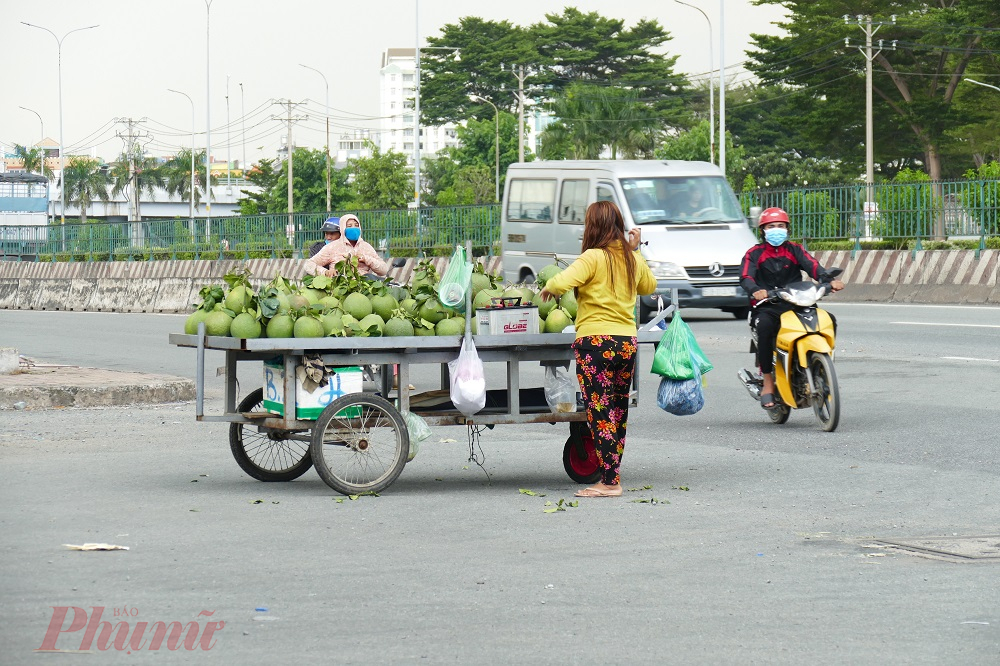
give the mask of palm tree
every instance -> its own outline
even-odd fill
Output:
[[[164,186],[169,195],[177,195],[183,201],[190,201],[191,177],[191,149],[182,149],[179,153],[167,161],[161,168],[161,172],[164,178]],[[194,158],[195,164],[195,208],[197,209],[203,197],[205,177],[204,164],[205,164],[204,151],[197,151]]]
[[[52,171],[45,162],[44,148],[40,147],[35,147],[31,148],[14,143],[14,155],[23,162],[24,169],[29,173],[37,173],[51,179],[54,176]]]
[[[108,189],[112,182],[110,176],[98,160],[84,157],[73,157],[70,161],[65,170],[66,195],[68,200],[77,202],[80,209],[80,223],[86,223],[87,217],[87,209],[96,198],[106,203],[111,200]]]
[[[124,194],[128,197],[127,190],[131,189],[131,197],[134,204],[134,220],[141,220],[140,204],[141,194],[146,193],[152,197],[157,187],[163,187],[165,180],[155,159],[144,155],[140,146],[136,145],[130,152],[123,153],[110,172],[113,183],[112,194]]]
[[[564,156],[573,159],[597,159],[605,148],[610,148],[612,160],[621,157],[651,157],[663,124],[651,106],[640,101],[637,91],[626,88],[613,88],[577,83],[567,87],[563,96],[555,100],[551,108],[558,120],[547,127],[542,134],[542,157],[548,159]]]

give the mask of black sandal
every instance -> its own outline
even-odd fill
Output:
[[[774,409],[778,403],[775,394],[771,393],[765,393],[760,395],[760,401],[762,408],[766,409]]]

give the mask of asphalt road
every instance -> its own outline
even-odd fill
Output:
[[[750,364],[745,324],[709,310],[684,312],[716,368],[708,376],[705,410],[692,417],[673,417],[655,408],[655,378],[643,372],[639,408],[632,411],[623,469],[624,500],[585,500],[561,513],[544,513],[544,502],[573,499],[560,459],[565,426],[502,426],[481,436],[486,476],[470,457],[464,428],[438,428],[397,482],[379,497],[340,498],[311,471],[296,482],[264,485],[242,474],[229,453],[225,425],[194,422],[193,405],[0,413],[0,504],[3,664],[62,662],[68,657],[37,654],[56,606],[104,607],[104,621],[127,606],[130,623],[225,621],[211,650],[167,657],[145,647],[123,658],[140,663],[165,658],[186,663],[590,663],[615,660],[702,664],[943,664],[993,664],[1000,653],[1000,559],[973,561],[926,557],[883,547],[876,541],[1000,534],[996,405],[1000,396],[1000,309],[832,303],[840,323],[837,364],[845,410],[836,433],[819,432],[811,413],[795,412],[785,426],[772,425],[735,379],[736,369]],[[194,353],[166,345],[167,333],[180,330],[180,316],[1,311],[0,343],[42,361],[193,376]],[[129,546],[128,552],[71,552],[63,544],[105,542]],[[80,649],[85,629],[59,634],[57,648]],[[217,407],[222,385],[211,378],[208,408]],[[435,379],[429,369],[413,379],[419,388]],[[257,377],[249,368],[240,381],[249,388]]]

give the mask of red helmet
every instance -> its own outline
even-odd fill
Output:
[[[777,207],[774,207],[763,210],[760,216],[758,226],[763,229],[767,224],[781,222],[789,225],[789,219],[788,214],[782,209]]]

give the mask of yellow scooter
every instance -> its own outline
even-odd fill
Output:
[[[830,314],[815,304],[832,291],[830,285],[799,282],[769,292],[767,301],[774,302],[780,299],[792,303],[794,307],[781,315],[774,354],[774,377],[779,402],[767,411],[772,422],[778,424],[787,422],[791,410],[812,407],[824,431],[834,431],[838,425],[840,416],[840,403],[839,388],[833,363],[835,344],[835,326]],[[759,402],[763,382],[758,373],[744,368],[738,372],[738,377],[753,398]],[[752,330],[753,347],[750,351],[756,351],[757,337],[756,330]]]

